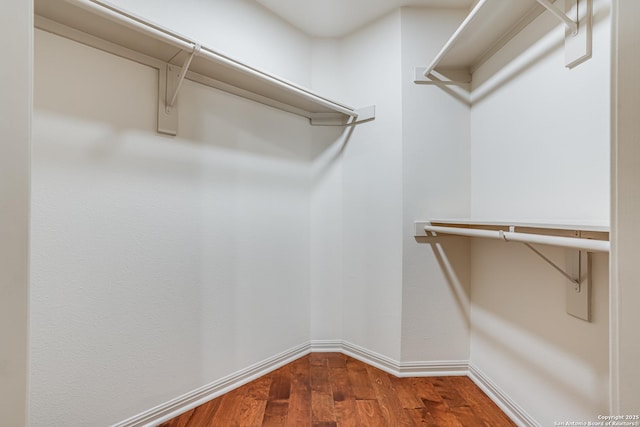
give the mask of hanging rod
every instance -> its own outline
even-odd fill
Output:
[[[448,234],[475,237],[498,239],[508,241],[537,244],[549,245],[596,252],[610,252],[610,245],[609,241],[569,237],[542,235],[526,233],[498,230],[488,230],[464,228],[440,226],[424,225],[425,232]]]

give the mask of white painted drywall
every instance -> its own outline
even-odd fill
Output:
[[[0,117],[0,131],[2,138],[0,145],[0,424],[18,427],[28,425],[27,406],[28,378],[28,315],[29,275],[28,259],[30,162],[32,100],[32,65],[33,43],[32,39],[33,3],[20,0],[11,0],[0,3],[0,16],[7,17],[0,28],[0,47],[3,53],[3,65],[0,74]]]
[[[376,120],[354,130],[346,142],[342,156],[343,262],[343,338],[352,343],[395,360],[400,359],[402,294],[402,134],[401,15],[399,10],[382,18],[343,40],[341,69],[345,83],[342,99],[352,105],[364,106],[376,104]]]
[[[592,322],[586,322],[568,315],[565,308],[565,278],[521,244],[473,239],[471,251],[472,296],[471,321],[471,363],[494,382],[517,404],[542,425],[553,425],[553,421],[598,421],[597,416],[608,412],[608,255],[594,254],[592,264]],[[565,249],[550,247],[541,247],[545,254],[559,265],[565,265]]]
[[[342,186],[342,151],[349,132],[342,128],[328,127],[315,127],[312,149],[315,154],[311,169],[310,206],[310,290],[311,297],[310,308],[310,336],[313,341],[340,341],[343,335],[343,247],[342,243],[343,229]],[[343,88],[340,41],[333,39],[315,39],[313,43],[312,56],[312,86],[314,90],[330,98],[339,99]]]
[[[637,53],[640,42],[640,29],[637,22],[640,17],[640,3],[631,1],[614,0],[613,28],[612,83],[612,216],[611,291],[612,387],[611,414],[640,414],[640,369],[637,364],[640,359],[639,310],[640,293],[638,285],[639,267],[638,263],[640,232],[637,222],[640,212],[640,161],[640,147],[637,142],[640,132],[640,86],[637,81],[640,70],[640,58]]]
[[[464,17],[465,11],[404,8],[402,12],[402,133],[403,224],[402,228],[403,244],[402,361],[417,361],[469,360],[469,241],[445,239],[416,241],[412,233],[414,221],[440,217],[465,217],[469,215],[470,163],[469,151],[470,133],[469,105],[439,87],[414,84],[412,76],[414,68],[436,54],[442,45]]]
[[[545,12],[475,73],[477,79],[471,116],[471,216],[478,218],[509,218],[515,220],[543,220],[559,222],[577,220],[607,223],[609,219],[609,111],[610,1],[596,0],[594,6],[593,58],[572,70],[564,68],[563,30],[554,17]],[[590,324],[565,314],[564,278],[523,246],[474,239],[471,249],[471,362],[487,375],[530,415],[543,425],[569,420],[594,420],[608,409],[608,256],[594,255],[593,320]],[[564,265],[564,252],[556,248],[543,248],[548,255]]]
[[[609,0],[595,0],[594,5],[593,58],[571,70],[564,67],[563,29],[553,15],[545,12],[474,74],[475,85],[471,118],[471,213],[474,218],[508,218],[513,220],[600,221],[607,222],[609,218],[609,45]]]
[[[341,40],[323,39],[314,41],[312,81],[315,90],[359,106],[376,103],[377,120],[358,127],[322,151],[314,166],[314,186],[312,190],[311,256],[312,340],[344,340],[397,361],[468,359],[468,245],[464,243],[448,247],[455,269],[450,283],[438,263],[438,257],[428,244],[417,243],[408,232],[415,218],[430,214],[466,216],[469,209],[469,107],[445,93],[415,86],[408,76],[429,50],[435,51],[462,18],[463,12],[419,9],[397,11]],[[434,151],[442,157],[434,161],[435,167],[425,168],[423,158]],[[451,327],[441,328],[434,318],[439,318]]]
[[[31,254],[31,426],[107,425],[118,422],[309,340],[309,173],[311,133],[307,120],[186,81],[180,94],[179,137],[172,138],[155,134],[157,71],[38,30],[36,44]]]

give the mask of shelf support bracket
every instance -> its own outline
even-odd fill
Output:
[[[579,292],[580,288],[580,279],[568,273],[546,256],[542,252],[538,250],[529,243],[523,243],[523,244],[541,258],[555,269],[566,278],[571,281],[573,285],[575,290]]]
[[[592,57],[592,26],[593,4],[592,0],[564,0],[565,11],[562,10],[549,0],[537,0],[537,2],[562,21],[566,25],[565,36],[565,66],[571,69]]]
[[[571,272],[567,272],[529,243],[523,242],[523,244],[550,265],[567,279],[571,282],[566,284],[565,296],[566,304],[566,310],[568,314],[586,321],[590,321],[590,304],[591,282],[591,257],[589,252],[580,250],[568,250],[567,257]]]
[[[188,71],[190,65],[194,57],[200,52],[201,48],[200,44],[194,44],[191,53],[184,62],[182,67],[178,73],[178,66],[167,63],[159,69],[158,90],[158,102],[157,131],[162,134],[174,136],[177,134],[178,121],[177,98],[179,91]]]
[[[330,113],[317,113],[310,117],[310,124],[314,126],[331,126],[350,127],[371,121],[375,119],[375,105],[373,105],[354,110],[355,114],[346,118],[342,114]]]
[[[193,50],[189,56],[185,61],[178,76],[173,89],[173,93],[169,101],[167,97],[167,109],[171,109],[175,103],[180,89],[190,65],[194,57],[199,54],[201,48],[201,44],[194,44]]]
[[[570,34],[574,36],[578,34],[578,21],[571,19],[568,15],[549,0],[537,0],[538,3],[544,7],[551,13],[563,22],[566,26],[570,33]]]

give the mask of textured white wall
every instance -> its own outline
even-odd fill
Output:
[[[413,84],[413,68],[423,64],[437,52],[464,17],[464,10],[402,9],[402,81],[403,211],[403,254],[402,361],[468,360],[469,354],[469,241],[445,239],[430,244],[425,241],[417,242],[413,235],[413,221],[437,217],[465,217],[469,215],[469,108],[467,104],[438,87]]]
[[[595,0],[594,8],[593,58],[571,70],[564,67],[564,30],[550,13],[544,13],[510,42],[474,74],[473,106],[471,116],[471,213],[474,218],[508,218],[514,220],[600,221],[607,224],[609,217],[609,88],[610,69],[609,1]]]
[[[0,145],[0,424],[18,427],[27,425],[27,386],[28,381],[27,364],[29,272],[28,262],[30,158],[32,102],[32,60],[33,52],[32,33],[33,11],[32,3],[18,0],[0,2],[0,16],[7,17],[0,28],[0,47],[3,53],[3,66],[0,72],[0,131],[2,138]]]
[[[396,360],[400,359],[402,276],[402,158],[401,17],[399,9],[344,39],[342,43],[342,69],[345,85],[342,100],[354,106],[376,105],[376,121],[355,128],[345,145],[342,160],[343,268],[344,339],[352,343]]]
[[[117,422],[309,340],[308,230],[309,212],[308,186],[311,134],[307,120],[189,82],[184,85],[180,95],[180,136],[171,139],[155,133],[157,74],[154,70],[39,31],[36,42],[31,259],[31,425],[103,425]]]
[[[614,110],[612,126],[612,246],[611,274],[612,288],[611,294],[612,326],[612,391],[611,410],[613,414],[640,414],[640,370],[637,363],[640,358],[640,334],[638,326],[640,319],[638,307],[640,292],[638,285],[640,228],[637,223],[640,210],[640,161],[640,146],[637,139],[640,134],[640,87],[638,80],[640,69],[640,58],[637,53],[640,42],[640,29],[637,24],[640,17],[640,3],[622,0],[614,0],[613,32],[614,36],[612,85]]]
[[[545,13],[518,35],[478,71],[471,118],[471,216],[481,218],[509,218],[515,220],[543,220],[559,222],[577,220],[609,223],[609,64],[610,48],[609,1],[597,0],[594,4],[593,58],[572,70],[564,68],[563,30],[552,15]],[[593,258],[594,290],[592,304],[595,319],[590,323],[578,320],[565,313],[564,279],[533,253],[518,245],[473,240],[471,252],[472,310],[471,361],[544,426],[562,420],[593,420],[608,409],[607,383],[608,379],[608,257],[599,254]],[[551,257],[564,264],[563,250],[555,248],[543,248]]]
[[[314,142],[312,148],[315,154],[311,170],[312,176],[312,183],[310,195],[310,247],[311,336],[312,340],[341,340],[343,335],[343,247],[342,243],[343,229],[342,186],[342,150],[349,131],[341,128],[330,128],[315,127],[314,132]],[[314,39],[312,54],[312,86],[314,90],[330,98],[341,100],[340,94],[345,83],[342,78],[341,55],[341,42],[335,39]]]
[[[608,413],[608,315],[608,255],[594,254],[592,264],[592,322],[586,322],[568,315],[565,306],[565,278],[521,244],[477,239],[472,241],[472,257],[471,362],[507,393],[507,395],[542,425],[553,425],[553,421],[597,421],[597,416]],[[564,265],[566,253],[563,248],[543,247],[544,253],[560,265]]]

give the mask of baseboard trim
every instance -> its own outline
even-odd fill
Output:
[[[287,350],[277,355],[255,364],[169,401],[123,421],[113,425],[112,427],[149,427],[156,426],[204,403],[258,378],[295,360],[310,353],[311,345],[307,343]]]
[[[469,370],[468,377],[492,399],[505,413],[510,418],[520,427],[538,427],[542,426],[538,422],[516,403],[498,386],[485,374],[472,364],[469,364]]]
[[[406,362],[400,362],[346,341],[338,340],[315,340],[292,348],[272,357],[157,406],[114,425],[111,427],[150,427],[158,425],[266,374],[312,352],[340,352],[398,377],[437,376],[467,376],[475,383],[517,424],[522,427],[540,427],[540,425],[480,370],[465,360]]]
[[[441,376],[466,376],[468,373],[468,361],[463,360],[400,362],[346,341],[334,340],[315,340],[311,342],[311,352],[340,352],[384,371],[398,377]]]

